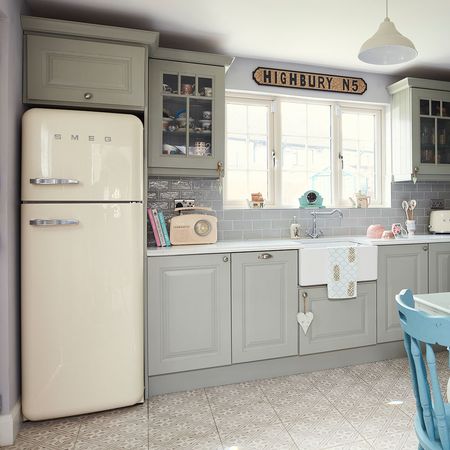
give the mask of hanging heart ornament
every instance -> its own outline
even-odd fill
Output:
[[[299,312],[297,315],[297,320],[306,335],[307,332],[313,320],[314,316],[312,312],[302,313],[304,312]]]

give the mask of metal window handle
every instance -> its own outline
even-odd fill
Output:
[[[267,253],[263,253],[258,256],[258,259],[263,259],[261,260],[269,259],[273,257],[271,254]]]
[[[79,224],[79,220],[75,219],[33,219],[29,221],[29,224],[33,226],[48,226],[67,225],[77,225]]]
[[[89,92],[87,92],[84,94],[84,98],[87,100],[89,100],[93,98],[93,94]]]
[[[74,179],[60,178],[34,178],[30,179],[30,184],[39,185],[54,185],[73,184],[80,184],[79,180]]]

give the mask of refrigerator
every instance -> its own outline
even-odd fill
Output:
[[[39,420],[69,416],[127,406],[142,401],[144,392],[143,342],[144,248],[143,165],[143,125],[136,116],[125,114],[35,108],[27,111],[22,118],[21,241],[22,413],[28,420]]]

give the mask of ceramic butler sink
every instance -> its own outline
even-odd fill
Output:
[[[302,243],[299,249],[299,286],[323,285],[328,283],[328,249],[333,247],[350,246],[356,247],[358,268],[357,271],[357,281],[369,281],[377,279],[377,246],[362,244],[350,241],[322,242],[318,241]]]

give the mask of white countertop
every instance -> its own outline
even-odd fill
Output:
[[[228,253],[239,252],[262,251],[287,250],[298,249],[309,243],[316,242],[354,242],[367,245],[392,245],[425,244],[439,242],[450,242],[450,234],[440,235],[429,235],[417,235],[413,238],[393,239],[370,239],[365,236],[346,236],[325,238],[293,240],[288,239],[270,240],[225,241],[221,241],[214,244],[173,246],[169,247],[152,247],[147,249],[147,256],[169,256],[199,254]]]

